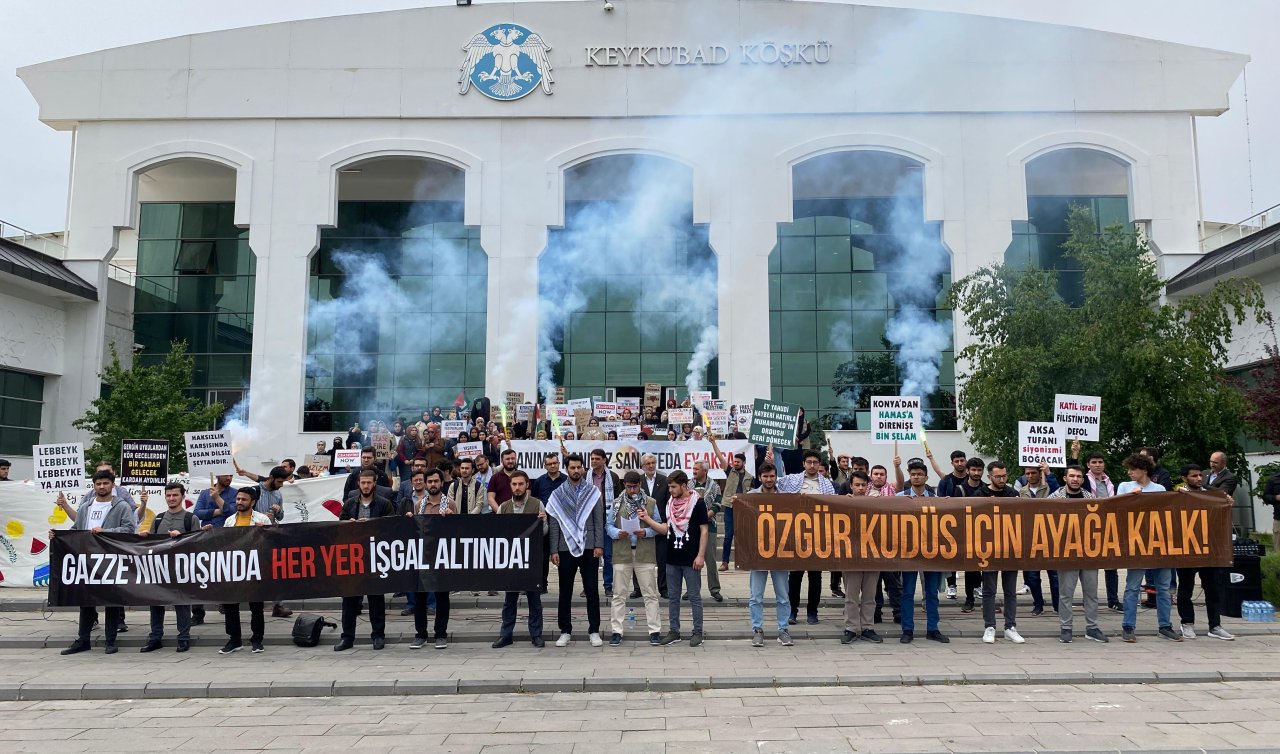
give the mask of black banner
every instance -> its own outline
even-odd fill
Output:
[[[370,520],[222,528],[172,537],[78,531],[56,532],[50,547],[49,603],[54,606],[211,604],[418,591],[525,591],[538,588],[543,554],[542,521],[531,515],[455,515],[417,517],[393,516]]]
[[[146,439],[127,439],[122,441],[119,483],[123,485],[146,485],[162,487],[168,480],[169,452],[169,444],[168,440]]]

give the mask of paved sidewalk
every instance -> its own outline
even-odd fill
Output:
[[[1062,686],[744,689],[675,693],[616,693],[463,695],[448,697],[287,698],[245,701],[196,699],[170,700],[0,702],[0,748],[6,752],[121,751],[380,751],[518,754],[762,754],[850,752],[1150,751],[1225,752],[1273,751],[1280,726],[1280,682],[1146,686]]]

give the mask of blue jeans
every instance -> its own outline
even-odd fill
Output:
[[[667,564],[667,577],[669,589],[669,627],[671,632],[680,633],[680,616],[681,592],[688,592],[693,624],[693,633],[703,633],[703,603],[701,593],[701,572],[691,567]]]
[[[416,603],[416,592],[406,592],[406,608],[410,610],[414,610]],[[435,596],[434,592],[427,592],[427,608],[432,610],[435,606]]]
[[[767,580],[771,579],[776,602],[776,618],[779,632],[788,630],[788,619],[790,614],[789,591],[789,571],[751,571],[749,575],[750,594],[749,599],[749,612],[752,630],[763,630],[764,592]]]
[[[1170,588],[1172,569],[1129,569],[1127,574],[1123,605],[1123,626],[1131,629],[1136,627],[1136,622],[1139,598],[1142,592],[1142,583],[1145,574],[1151,574],[1156,590],[1156,601],[1157,621],[1159,627],[1171,627],[1172,602]]]
[[[603,549],[603,584],[605,592],[612,592],[613,584],[613,572],[612,551],[613,540],[609,539],[605,539]]]
[[[724,527],[723,538],[722,555],[720,562],[726,564],[730,563],[730,552],[734,534],[733,513],[732,507],[725,507],[723,511],[723,523]]]
[[[924,600],[927,631],[938,631],[939,619],[939,609],[938,592],[942,577],[941,572],[923,572],[923,580]],[[914,572],[902,572],[901,620],[902,631],[914,631],[914,600],[918,574]]]

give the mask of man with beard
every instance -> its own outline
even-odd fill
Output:
[[[552,563],[557,566],[559,578],[558,622],[561,633],[556,643],[556,647],[566,647],[572,640],[572,623],[571,606],[575,577],[580,574],[583,583],[586,601],[590,641],[593,647],[603,646],[603,639],[599,636],[600,613],[598,580],[604,540],[604,505],[601,493],[589,480],[584,479],[586,469],[581,456],[572,454],[565,458],[567,481],[555,490],[546,506],[550,521],[549,531],[553,549]]]
[[[763,623],[763,606],[766,581],[772,581],[778,630],[777,641],[784,646],[792,646],[793,642],[789,632],[789,620],[791,613],[789,594],[789,572],[784,570],[762,571],[752,570],[749,575],[749,613],[753,635],[752,646],[761,648],[764,644]],[[767,463],[760,466],[758,472],[759,487],[747,493],[774,494],[779,492],[776,485],[777,479],[777,469],[771,464]]]
[[[1177,605],[1181,626],[1181,634],[1184,639],[1197,639],[1194,628],[1195,614],[1192,597],[1196,575],[1200,578],[1203,591],[1209,629],[1206,636],[1227,641],[1234,640],[1234,636],[1221,626],[1221,609],[1228,569],[1218,567],[1178,568]],[[1180,469],[1183,482],[1175,488],[1181,492],[1209,492],[1229,495],[1224,488],[1205,487],[1203,470],[1198,464],[1189,464]],[[1211,469],[1217,461],[1220,477],[1225,472],[1225,456],[1219,460],[1220,453],[1214,453],[1211,457]]]
[[[1080,570],[1058,571],[1059,593],[1058,611],[1060,622],[1060,642],[1071,643],[1073,636],[1073,598],[1077,583],[1080,583],[1086,626],[1086,638],[1102,643],[1108,643],[1108,639],[1098,625],[1098,570]],[[1085,474],[1083,469],[1077,465],[1068,465],[1064,473],[1064,485],[1048,496],[1053,500],[1081,500],[1094,499],[1094,495],[1084,488]]]
[[[255,510],[260,490],[256,487],[247,487],[237,490],[235,498],[235,512],[224,519],[223,527],[232,527],[268,526],[272,524],[271,518],[265,514]],[[240,605],[236,603],[222,604],[225,629],[229,640],[218,653],[224,655],[229,655],[242,649],[242,628],[240,618]],[[265,624],[263,611],[264,602],[249,602],[251,630],[251,647],[253,653],[261,653],[265,650],[262,643]]]
[[[634,579],[638,584],[642,596],[651,646],[659,644],[661,627],[658,609],[658,597],[656,567],[655,530],[641,525],[640,516],[642,512],[652,518],[656,516],[655,501],[642,491],[642,475],[634,470],[627,472],[623,480],[623,491],[611,507],[605,524],[606,536],[615,541],[614,580],[619,586]],[[614,592],[611,601],[611,647],[620,645],[623,637],[626,600],[621,588]]]
[[[529,484],[529,477],[523,470],[515,469],[510,472],[511,497],[502,503],[496,512],[503,515],[520,514],[537,515],[542,522],[544,534],[548,528],[547,515],[540,500],[528,494]],[[499,639],[491,645],[495,649],[512,645],[520,591],[508,591],[505,595]],[[543,647],[543,613],[539,588],[524,593],[529,608],[528,625],[531,643],[538,648]],[[506,459],[504,455],[504,467]]]
[[[377,488],[378,471],[371,469],[361,469],[358,484],[358,489],[347,496],[339,518],[340,521],[360,522],[396,514],[391,499]],[[356,622],[362,596],[342,596],[341,640],[334,646],[334,651],[344,651],[353,648]],[[385,645],[385,594],[367,594],[372,645],[374,650],[382,650]]]
[[[876,588],[880,578],[880,571],[844,571],[843,576],[846,592],[844,603],[844,630],[841,640],[841,644],[849,644],[859,639],[878,644],[883,640],[873,629],[875,601],[874,597]],[[849,475],[849,495],[853,497],[865,497],[870,484],[869,476],[863,471],[852,471]]]
[[[402,503],[397,513],[408,517],[453,515],[459,512],[450,498],[442,493],[442,474],[437,468],[424,471],[416,471],[410,476],[416,490],[407,507]],[[415,638],[410,644],[410,649],[421,649],[427,641],[427,613],[429,597],[434,597],[436,612],[434,626],[435,648],[440,649],[448,648],[448,636],[447,632],[450,608],[449,591],[444,591],[418,592],[414,594],[413,609],[415,632]]]

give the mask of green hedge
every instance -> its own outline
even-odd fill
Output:
[[[1280,553],[1272,552],[1261,559],[1260,563],[1262,574],[1262,587],[1263,597],[1274,605],[1280,608]]]

